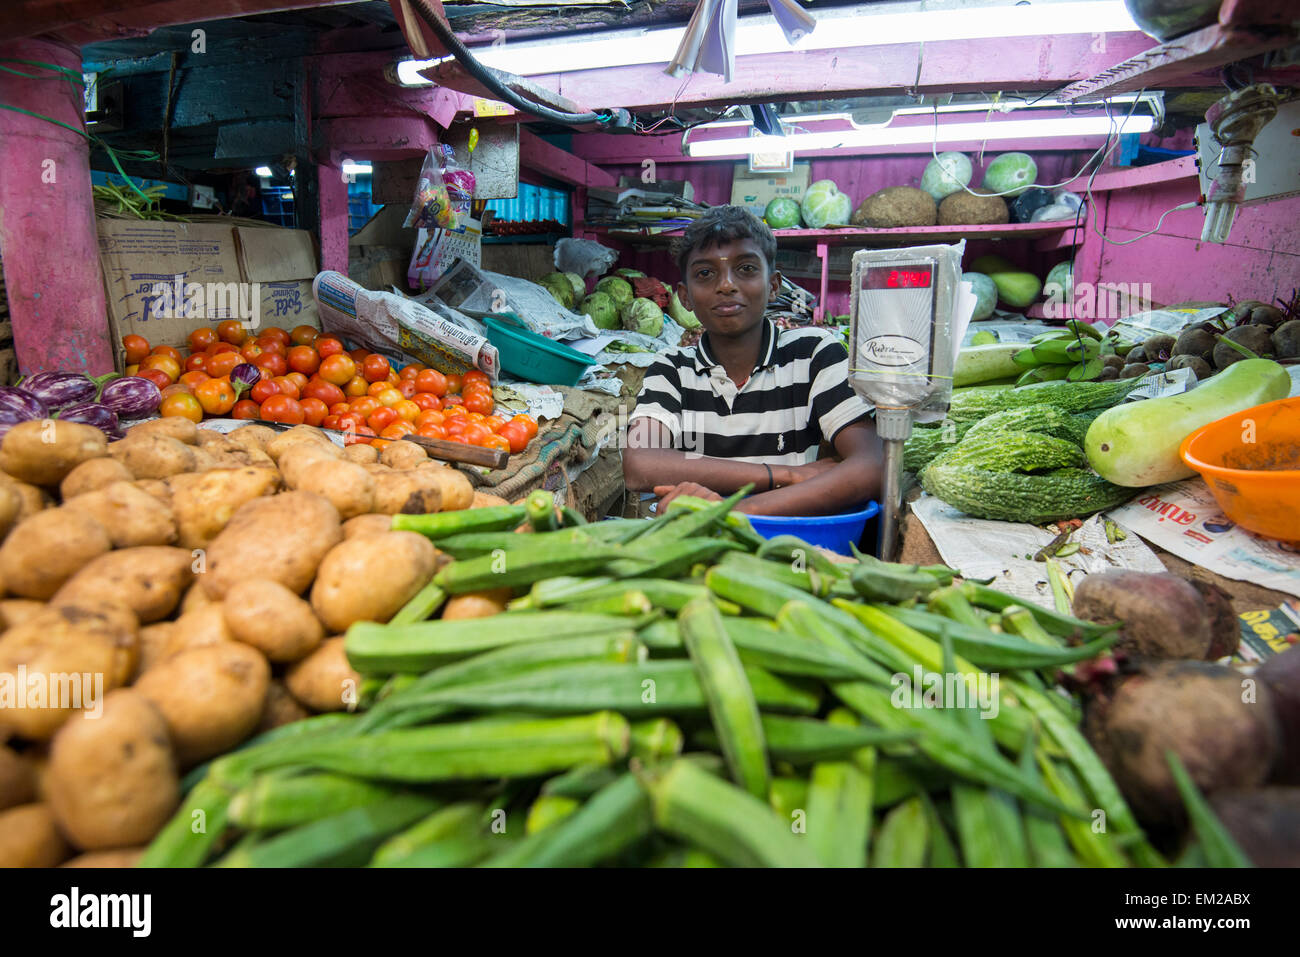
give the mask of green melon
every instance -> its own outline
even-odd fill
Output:
[[[978,272],[964,272],[961,278],[971,285],[977,300],[977,304],[971,319],[976,321],[987,319],[992,315],[998,296],[998,289],[994,282],[988,275]]]
[[[765,208],[763,217],[769,227],[773,229],[785,229],[799,227],[801,219],[800,204],[794,200],[787,197],[778,197],[771,200]]]
[[[832,180],[820,180],[811,184],[805,194],[801,208],[801,214],[804,224],[809,228],[820,229],[832,224],[843,225],[848,224],[852,209],[852,202],[848,195],[841,192]]]
[[[1071,261],[1067,260],[1057,264],[1049,271],[1044,284],[1044,292],[1051,297],[1054,291],[1054,287],[1059,287],[1063,292],[1064,298],[1068,301],[1073,298],[1073,278]]]
[[[937,202],[968,185],[973,177],[973,167],[968,157],[963,152],[949,151],[938,155],[937,159],[932,159],[927,165],[921,178],[920,188],[931,195]]]
[[[1037,172],[1036,163],[1030,155],[1022,152],[1008,152],[995,157],[986,170],[982,186],[994,192],[1017,196],[1035,184]]]

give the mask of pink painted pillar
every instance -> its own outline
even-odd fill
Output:
[[[347,276],[349,229],[347,181],[339,168],[320,165],[318,169],[321,270],[335,270]]]
[[[88,141],[82,136],[40,118],[0,109],[0,244],[19,369],[25,374],[47,369],[101,374],[112,370],[114,365],[100,266],[90,178]],[[0,71],[0,101],[83,129],[83,92],[58,73],[13,63],[13,68],[41,77],[33,80]],[[54,39],[26,39],[0,44],[0,57],[38,61],[81,72],[80,49]]]

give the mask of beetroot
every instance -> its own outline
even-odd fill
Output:
[[[1267,787],[1255,790],[1222,792],[1211,800],[1212,807],[1222,823],[1256,867],[1300,867],[1300,787]]]
[[[1272,780],[1284,784],[1300,784],[1300,646],[1294,646],[1286,651],[1269,659],[1257,670],[1256,675],[1260,682],[1268,687],[1281,732],[1281,745],[1279,757]]]
[[[1076,617],[1101,623],[1122,622],[1121,639],[1116,648],[1127,653],[1154,658],[1181,658],[1204,659],[1210,651],[1215,637],[1206,603],[1196,588],[1188,581],[1168,573],[1155,574],[1118,570],[1087,575],[1076,590],[1072,611]]]

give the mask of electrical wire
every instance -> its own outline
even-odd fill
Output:
[[[578,113],[563,112],[525,98],[502,83],[498,76],[479,62],[458,38],[447,23],[434,11],[428,0],[409,0],[410,6],[451,54],[472,76],[486,87],[497,98],[521,111],[551,122],[566,125],[577,125],[611,122],[610,111]]]

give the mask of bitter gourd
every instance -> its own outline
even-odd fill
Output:
[[[903,458],[904,470],[918,473],[935,458],[941,454],[952,449],[975,423],[972,420],[932,426],[916,426],[904,445]]]
[[[981,434],[970,434],[957,445],[934,460],[931,465],[962,465],[994,471],[1013,471],[1026,472],[1065,467],[1077,467],[1085,464],[1085,458],[1081,448],[1074,442],[1036,432],[1008,430]]]
[[[964,465],[947,465],[935,462],[921,476],[922,487],[930,494],[974,517],[1037,524],[1085,516],[1121,504],[1138,491],[1115,485],[1084,469],[1064,468],[1037,475],[982,469]]]
[[[1054,406],[1066,412],[1077,412],[1089,409],[1110,407],[1123,399],[1143,380],[1138,378],[1092,382],[1051,382],[1004,390],[967,390],[953,395],[948,416],[955,420],[977,420],[1004,410],[1045,404]]]
[[[980,436],[1016,431],[1040,433],[1069,441],[1081,447],[1089,425],[1094,416],[1086,416],[1086,422],[1052,405],[1043,404],[1021,408],[1010,409],[990,415],[973,423],[967,431],[962,441],[968,441]]]

